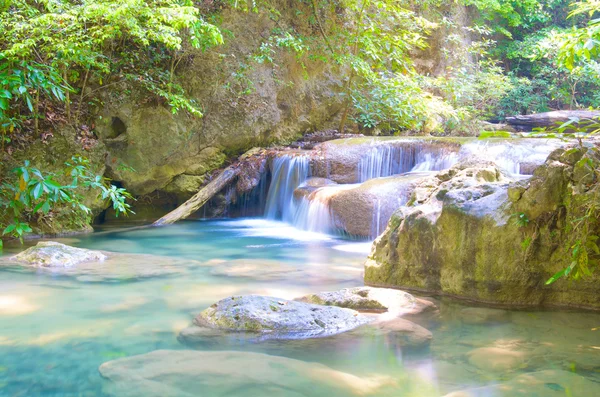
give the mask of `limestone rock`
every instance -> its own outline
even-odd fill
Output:
[[[102,252],[72,247],[61,243],[50,241],[43,241],[12,257],[11,260],[31,266],[38,267],[59,267],[68,268],[84,262],[99,262],[104,261],[107,257]]]
[[[400,290],[366,287],[357,287],[331,292],[324,292],[305,296],[295,299],[299,301],[313,304],[343,307],[360,311],[386,312],[387,311],[400,314],[405,313],[416,314],[434,307],[433,303],[418,299],[406,292]]]
[[[373,286],[411,288],[432,293],[461,297],[481,302],[527,307],[542,305],[585,307],[600,310],[600,274],[596,273],[574,284],[560,281],[547,286],[546,282],[551,276],[571,263],[570,251],[564,248],[571,237],[565,224],[581,210],[581,203],[596,199],[590,184],[598,183],[596,177],[584,179],[585,174],[593,177],[593,173],[575,172],[578,163],[585,158],[585,163],[596,168],[600,165],[600,151],[595,146],[588,147],[560,148],[551,153],[545,164],[537,168],[529,180],[515,181],[492,163],[482,160],[460,163],[418,184],[409,203],[397,211],[391,218],[386,231],[375,241],[372,251],[365,265],[365,284]]]
[[[219,351],[215,352],[180,350],[159,350],[149,353],[120,359],[103,363],[99,369],[101,375],[108,380],[105,389],[109,394],[125,397],[143,396],[150,397],[178,396],[187,397],[202,395],[213,397],[221,397],[230,396],[242,390],[249,396],[271,396],[294,397],[304,396],[329,397],[382,395],[388,387],[394,387],[396,383],[391,377],[385,376],[360,377],[347,373],[338,371],[318,363],[309,363],[288,358],[250,352]]]
[[[225,331],[245,331],[259,333],[262,339],[298,339],[327,336],[347,331],[368,323],[370,319],[353,310],[335,307],[315,305],[270,297],[258,296],[235,296],[221,300],[199,314],[194,321],[195,326],[217,329]]]

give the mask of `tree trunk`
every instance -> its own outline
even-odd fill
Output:
[[[199,209],[214,196],[230,183],[235,180],[240,172],[239,167],[230,166],[224,170],[221,174],[204,187],[195,195],[183,204],[174,210],[153,223],[153,226],[161,226],[171,224],[188,217]]]
[[[590,122],[598,122],[598,118],[600,118],[600,111],[574,110],[564,110],[562,111],[557,111],[526,115],[520,115],[506,118],[506,123],[521,129],[527,129],[547,127],[558,127],[562,124],[574,118],[578,119],[579,121],[573,123],[573,127],[582,127],[585,129]]]

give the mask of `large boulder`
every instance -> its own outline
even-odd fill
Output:
[[[572,258],[573,221],[584,217],[589,204],[597,201],[597,170],[600,163],[600,154],[596,147],[580,147],[557,149],[529,180],[513,181],[492,163],[481,161],[462,162],[417,186],[408,205],[399,210],[391,219],[385,232],[375,241],[372,252],[365,266],[365,284],[375,286],[391,286],[465,298],[476,301],[515,306],[570,306],[600,309],[600,275],[591,275],[574,284],[562,280],[546,286],[546,281],[554,274],[570,265]],[[599,223],[592,218],[589,224],[591,235],[597,235]]]
[[[435,308],[434,303],[417,298],[406,292],[400,290],[368,287],[356,287],[330,292],[323,292],[304,296],[296,299],[298,301],[320,305],[334,306],[348,308],[359,311],[376,312],[389,312],[399,314],[409,313],[414,314]]]
[[[392,214],[406,203],[409,199],[417,181],[425,175],[422,173],[411,174],[372,179],[347,189],[338,189],[331,196],[328,203],[331,211],[334,225],[337,229],[342,230],[349,235],[363,237],[376,237],[384,230]]]
[[[389,376],[377,376],[361,377],[338,371],[318,363],[310,363],[288,358],[248,352],[219,351],[215,352],[175,350],[159,350],[150,353],[120,359],[102,364],[99,369],[101,375],[109,381],[105,386],[105,392],[122,397],[133,396],[159,397],[170,396],[190,397],[200,395],[213,397],[230,396],[240,392],[249,397],[268,396],[297,397],[304,396],[327,397],[388,395],[389,389],[396,385],[396,381]]]
[[[317,305],[263,296],[252,296],[235,296],[221,300],[199,314],[194,320],[193,330],[203,333],[202,328],[215,329],[223,331],[243,331],[260,334],[258,339],[298,339],[328,336],[344,332],[368,323],[372,320],[351,309]],[[188,330],[181,335],[183,339],[190,337],[195,333]]]

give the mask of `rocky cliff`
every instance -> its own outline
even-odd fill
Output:
[[[554,151],[543,166],[539,167],[531,179],[516,182],[491,163],[483,160],[462,162],[421,183],[415,190],[409,204],[394,214],[386,230],[374,243],[372,252],[365,266],[365,282],[369,285],[399,287],[493,304],[513,306],[556,306],[600,309],[600,275],[587,275],[585,268],[591,268],[597,263],[598,251],[595,243],[600,225],[597,217],[599,152],[597,147],[578,146]],[[561,279],[548,286],[545,282],[556,273],[573,265],[572,276],[579,268],[579,281]]]

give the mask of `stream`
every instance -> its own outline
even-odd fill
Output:
[[[457,302],[433,297],[440,313],[416,315],[409,319],[433,332],[431,347],[416,349],[405,348],[387,334],[341,334],[329,337],[304,340],[256,342],[239,339],[221,339],[190,347],[179,342],[177,336],[199,312],[221,299],[234,295],[258,294],[290,299],[311,293],[363,285],[363,264],[372,244],[369,239],[351,239],[339,234],[323,234],[299,221],[288,205],[294,189],[308,177],[307,164],[302,161],[283,159],[281,165],[289,168],[292,160],[301,168],[294,178],[285,179],[295,186],[281,184],[285,192],[270,192],[265,217],[210,220],[190,220],[162,228],[129,228],[123,223],[100,225],[93,234],[55,240],[77,247],[130,254],[143,254],[147,261],[146,275],[124,274],[110,278],[58,274],[16,266],[2,267],[0,281],[0,396],[122,396],[98,372],[99,365],[112,360],[162,350],[186,350],[251,352],[263,354],[250,356],[250,365],[278,368],[271,356],[294,358],[297,370],[285,373],[287,383],[309,386],[310,392],[275,387],[276,381],[268,370],[253,377],[215,360],[214,367],[225,376],[243,379],[244,388],[232,388],[224,382],[195,383],[194,377],[174,374],[164,377],[163,381],[177,383],[181,391],[161,395],[235,396],[353,396],[436,397],[466,389],[483,388],[462,396],[522,395],[527,396],[590,396],[600,389],[600,314],[559,311],[506,311],[486,322],[469,317],[471,307]],[[306,368],[320,364],[344,374],[338,381],[347,385],[343,390],[333,388],[326,382],[307,382]],[[488,387],[534,373],[546,374],[521,394],[499,394]],[[371,164],[361,168],[361,180],[395,173]],[[365,387],[369,379],[388,379],[378,388]],[[128,395],[154,395],[147,390],[131,390]],[[3,255],[12,255],[24,247],[8,247]],[[169,263],[170,273],[160,273],[159,265]],[[123,256],[123,268],[130,264],[127,256]],[[410,165],[420,171],[419,164]]]

